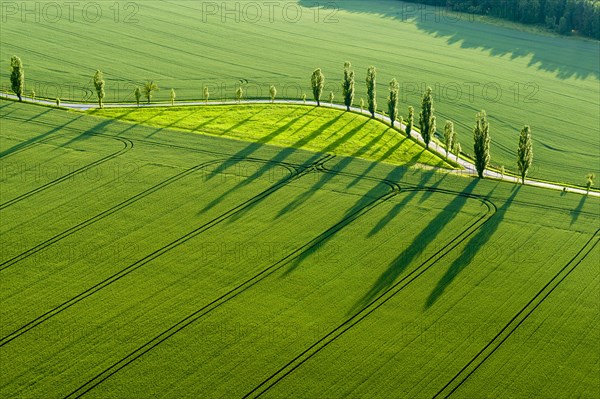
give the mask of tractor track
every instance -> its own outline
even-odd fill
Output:
[[[432,397],[435,398],[448,398],[470,378],[479,368],[526,320],[548,297],[577,267],[598,244],[600,237],[600,229],[598,229],[579,251],[543,286],[536,294],[493,338],[447,383]]]
[[[192,324],[220,306],[228,302],[282,268],[309,250],[316,247],[322,242],[338,232],[352,222],[367,213],[372,209],[397,195],[399,193],[395,184],[386,183],[390,187],[390,191],[376,198],[347,216],[314,238],[245,281],[176,323],[100,373],[69,394],[64,398],[79,398],[113,375],[180,331]],[[333,157],[328,157],[313,167],[314,172],[322,170],[322,164]]]
[[[142,143],[148,145],[196,152],[213,156],[232,158],[232,154],[187,146],[160,142],[156,141],[139,138],[128,138],[136,144]],[[59,128],[59,126],[48,122],[35,120],[31,121],[25,118],[10,116],[4,116],[1,118],[5,119],[30,123],[51,128]],[[68,126],[60,127],[60,129],[65,130],[80,134],[84,134],[91,129],[80,129]],[[281,161],[277,161],[278,164],[290,167],[298,170],[298,169],[307,166],[288,162]],[[246,156],[237,158],[245,160],[257,161],[262,162],[266,160],[265,159]],[[7,154],[3,157],[0,160],[28,148],[32,145],[39,143],[40,142],[34,142],[20,149],[13,153]],[[112,135],[100,133],[101,134],[114,137],[120,137],[118,134]],[[50,139],[60,136],[58,135],[47,138]],[[129,123],[127,122],[121,122],[117,119],[116,122],[123,123]],[[149,127],[153,127],[141,124],[140,126]]]
[[[86,298],[117,281],[127,275],[166,253],[242,211],[246,208],[257,203],[276,191],[284,187],[291,182],[315,170],[318,164],[328,160],[333,156],[327,155],[301,171],[293,174],[256,195],[187,233],[168,244],[156,250],[109,277],[41,315],[9,334],[0,339],[0,348],[34,328]]]
[[[316,354],[374,312],[407,286],[431,268],[442,258],[476,232],[493,217],[497,209],[494,203],[484,197],[472,194],[468,194],[442,189],[413,186],[401,192],[420,191],[457,195],[472,199],[478,200],[487,207],[487,212],[468,226],[464,230],[418,266],[388,289],[373,299],[371,302],[302,352],[246,394],[243,398],[254,398],[259,397],[297,369]],[[345,174],[345,172],[331,172],[336,173]]]
[[[0,210],[4,209],[26,199],[35,194],[45,190],[62,182],[74,176],[82,173],[94,167],[104,163],[121,155],[129,151],[134,145],[131,140],[115,136],[98,133],[94,133],[89,135],[92,137],[96,136],[100,137],[104,137],[119,141],[123,144],[123,148],[118,151],[92,162],[75,170],[49,182],[26,193],[20,195],[10,200],[0,204]],[[57,138],[55,136],[51,138]],[[29,148],[30,146],[25,147]]]
[[[234,159],[241,162],[259,162],[256,161],[242,159],[228,158],[226,159],[218,159],[202,163],[187,169],[156,184],[153,186],[93,216],[65,230],[12,258],[4,262],[0,263],[0,272],[36,253],[77,232],[125,208],[155,192],[196,172],[206,167],[226,161]],[[296,173],[296,170],[287,167],[291,174]],[[264,163],[268,164],[270,162],[266,161]],[[278,164],[274,161],[273,164]]]

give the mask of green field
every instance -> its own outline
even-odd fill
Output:
[[[417,164],[440,167],[449,169],[453,167],[431,151],[424,151],[424,146],[415,141],[408,139],[405,134],[391,128],[387,125],[358,114],[341,112],[335,109],[320,109],[313,106],[284,105],[278,104],[267,105],[263,104],[168,108],[128,108],[93,110],[92,115],[158,127],[160,132],[161,128],[180,129],[197,133],[226,137],[289,148],[296,148],[339,155],[364,158],[369,160],[400,165],[413,165]]]
[[[0,208],[2,245],[0,264],[1,344],[0,398],[93,397],[97,398],[148,397],[404,397],[416,398],[443,397],[595,397],[600,388],[598,278],[600,202],[599,198],[457,176],[443,169],[429,170],[308,151],[310,146],[286,147],[259,138],[294,124],[319,124],[320,117],[337,115],[349,123],[345,131],[334,124],[319,130],[321,143],[334,143],[358,122],[340,111],[296,108],[240,107],[239,113],[251,113],[255,142],[216,137],[229,128],[242,136],[252,131],[229,112],[207,135],[142,125],[2,100],[0,104]],[[200,112],[218,113],[218,106]],[[288,129],[283,137],[294,138]]]
[[[586,173],[600,174],[597,149],[600,145],[599,77],[600,51],[597,41],[542,35],[489,23],[473,22],[466,16],[445,15],[441,10],[412,11],[414,6],[393,0],[375,1],[342,0],[334,2],[336,9],[314,8],[312,0],[278,4],[272,13],[265,7],[256,9],[250,1],[235,2],[226,13],[209,5],[222,2],[150,1],[117,4],[99,2],[101,17],[96,22],[93,8],[84,19],[82,10],[88,2],[81,2],[69,22],[67,8],[60,8],[64,18],[56,18],[57,11],[43,2],[1,2],[40,11],[24,17],[18,9],[5,12],[0,30],[0,79],[3,91],[8,91],[9,57],[15,53],[22,58],[26,68],[27,92],[34,88],[38,96],[68,100],[93,100],[91,78],[96,69],[103,70],[107,83],[107,101],[133,101],[133,88],[148,79],[154,79],[162,89],[154,100],[167,101],[170,88],[175,88],[179,100],[202,98],[202,86],[209,86],[213,99],[232,99],[240,82],[249,97],[267,97],[270,84],[278,86],[278,96],[298,99],[303,92],[310,95],[309,78],[313,68],[322,67],[326,76],[325,92],[334,91],[338,102],[341,98],[340,84],[344,60],[351,60],[357,73],[357,102],[365,97],[364,78],[368,65],[378,67],[378,101],[380,109],[385,109],[388,81],[395,76],[401,83],[401,114],[405,116],[408,104],[418,108],[420,96],[426,85],[431,85],[437,97],[435,106],[440,129],[445,119],[454,120],[464,151],[472,153],[472,129],[476,111],[487,109],[491,124],[492,164],[514,171],[518,132],[526,123],[532,126],[535,158],[530,176],[584,186]]]

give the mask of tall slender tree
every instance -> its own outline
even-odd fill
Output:
[[[320,101],[322,93],[324,87],[325,77],[320,68],[317,68],[313,73],[311,77],[311,85],[313,93],[314,98],[317,103],[317,106],[320,106]]]
[[[141,100],[142,94],[141,89],[138,87],[136,87],[134,91],[134,95],[136,99],[137,106],[139,107],[140,103],[140,98]]]
[[[389,83],[389,87],[388,108],[388,112],[390,120],[391,125],[392,129],[394,127],[394,123],[397,118],[398,114],[398,104],[399,86],[398,82],[395,78]]]
[[[376,69],[374,66],[370,66],[367,71],[366,84],[367,88],[368,104],[368,108],[372,118],[374,118],[377,107],[376,94]]]
[[[517,155],[517,162],[518,170],[522,180],[522,184],[524,184],[524,181],[533,160],[533,154],[532,145],[531,130],[529,126],[524,126],[520,133]]]
[[[483,178],[483,174],[489,163],[490,159],[490,147],[489,124],[487,120],[487,116],[485,110],[483,110],[476,115],[476,124],[473,132],[474,138],[475,165],[479,178]]]
[[[173,106],[175,102],[176,96],[175,90],[172,88],[170,91],[170,97],[171,105]]]
[[[238,103],[240,103],[242,99],[243,95],[243,90],[241,86],[236,90],[236,99]]]
[[[342,83],[342,90],[344,99],[344,103],[346,106],[348,112],[353,103],[355,91],[355,74],[353,70],[351,70],[351,62],[345,62],[344,67],[344,77]]]
[[[17,95],[19,101],[22,101],[22,96],[24,91],[25,85],[25,81],[23,64],[21,60],[18,56],[12,56],[10,61],[11,65],[11,73],[10,78],[12,91]]]
[[[421,134],[425,143],[427,148],[429,147],[429,144],[435,132],[434,119],[434,113],[432,91],[431,87],[427,87],[427,88],[422,98],[421,111],[419,115],[419,123]]]
[[[407,120],[405,134],[409,137],[411,136],[411,132],[414,125],[414,109],[412,106],[408,106],[408,118]]]
[[[94,86],[97,94],[99,106],[101,108],[103,108],[103,99],[105,96],[105,81],[104,81],[102,72],[98,69],[95,73],[93,80]]]
[[[446,158],[448,158],[448,153],[452,150],[453,146],[453,141],[455,137],[454,126],[453,122],[448,120],[447,120],[444,127],[444,137],[446,152]]]
[[[269,90],[270,94],[270,98],[272,103],[274,103],[277,92],[276,87],[273,85],[271,85]]]
[[[203,91],[203,96],[206,103],[209,101],[210,94],[209,89],[207,86],[204,86]]]
[[[332,90],[329,95],[329,99],[330,105],[333,105],[333,101],[335,96]]]

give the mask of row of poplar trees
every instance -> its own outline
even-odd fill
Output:
[[[490,160],[490,145],[489,124],[485,110],[477,114],[475,127],[473,132],[474,142],[475,166],[480,178],[482,178]],[[436,118],[434,113],[432,90],[429,86],[422,97],[421,110],[419,114],[419,125],[421,134],[427,148],[436,131]],[[523,184],[533,159],[531,133],[530,126],[525,126],[521,131],[517,153],[517,165]],[[355,90],[355,75],[350,62],[345,62],[344,67],[342,85],[343,100],[347,110],[353,105]],[[11,59],[11,88],[21,102],[24,89],[24,71],[21,59],[14,55]],[[394,78],[389,84],[388,113],[392,129],[396,120],[400,119],[400,129],[403,123],[402,118],[398,114],[399,82]],[[372,66],[367,69],[366,83],[368,102],[368,109],[373,119],[377,109],[376,94],[376,68]],[[449,151],[454,151],[458,159],[461,149],[452,121],[446,121],[444,129],[444,135],[447,158]],[[325,83],[325,77],[320,68],[314,71],[311,77],[311,84],[314,98],[319,107],[322,93]],[[102,108],[105,95],[105,83],[102,72],[98,70],[94,75],[93,80],[100,108]],[[135,94],[138,105],[142,93],[149,103],[153,92],[160,88],[153,82],[148,82],[141,88],[136,88]],[[408,106],[408,117],[404,131],[410,138],[414,122],[414,107]],[[271,85],[270,91],[272,102],[276,93],[275,87]],[[171,103],[175,101],[175,91],[171,89]],[[240,88],[237,93],[238,102],[242,94]],[[364,107],[364,102],[361,98],[361,112]],[[207,87],[204,96],[208,99]],[[333,102],[333,95],[329,98]]]
[[[476,115],[476,122],[473,130],[475,165],[479,178],[483,178],[490,161],[490,128],[486,112],[483,110]],[[437,129],[434,111],[432,89],[428,86],[421,100],[421,109],[418,122],[421,134],[427,149]],[[517,152],[517,166],[523,184],[533,161],[531,130],[529,126],[524,126],[520,134]],[[342,85],[342,92],[344,104],[348,112],[353,104],[355,91],[355,75],[350,62],[345,62],[344,67]],[[389,94],[387,102],[391,128],[399,119],[401,129],[404,121],[398,112],[399,82],[394,78],[389,82]],[[366,82],[368,110],[374,119],[377,109],[376,94],[376,69],[373,65],[367,69]],[[454,152],[458,160],[461,149],[452,121],[446,121],[444,128],[444,142],[446,149],[446,159],[450,151]],[[313,73],[311,77],[311,85],[314,98],[319,107],[325,81],[325,76],[319,67]],[[405,134],[410,137],[414,123],[414,108],[409,106],[407,119],[404,130]],[[365,104],[361,98],[360,105],[362,111]]]

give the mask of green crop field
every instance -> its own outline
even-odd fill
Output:
[[[472,130],[476,112],[484,108],[491,118],[492,164],[512,171],[516,169],[515,155],[519,131],[526,123],[532,127],[535,159],[530,176],[584,186],[586,173],[600,174],[598,158],[600,122],[599,100],[600,94],[600,51],[597,41],[538,34],[505,26],[475,21],[468,16],[451,14],[439,9],[424,9],[394,0],[374,1],[342,0],[315,7],[313,1],[288,1],[271,6],[245,0],[233,3],[177,1],[111,2],[79,2],[73,7],[46,2],[2,2],[0,77],[3,91],[9,91],[9,58],[14,53],[22,58],[26,71],[26,95],[33,88],[39,97],[93,102],[91,78],[97,68],[105,73],[107,101],[133,102],[133,88],[149,78],[155,80],[161,88],[154,100],[167,101],[170,88],[175,88],[179,100],[202,98],[202,87],[209,86],[212,99],[232,99],[238,85],[242,84],[247,97],[267,98],[270,84],[278,86],[278,96],[297,99],[305,92],[310,99],[310,72],[320,66],[326,75],[325,98],[332,90],[338,103],[342,98],[340,85],[344,61],[351,61],[357,74],[357,94],[355,103],[366,97],[364,81],[367,67],[374,64],[378,69],[378,108],[386,110],[387,84],[395,76],[400,82],[400,112],[405,118],[409,104],[418,109],[420,97],[427,84],[433,88],[439,130],[447,118],[455,122],[463,150],[472,154]]]
[[[445,169],[417,168],[311,151],[335,143],[361,123],[355,114],[300,106],[208,107],[198,111],[221,118],[223,124],[206,125],[207,134],[195,134],[179,129],[201,121],[175,118],[193,109],[169,109],[159,120],[177,122],[170,129],[38,106],[1,101],[0,149],[1,285],[0,398],[239,397],[447,397],[594,397],[600,388],[598,278],[600,202],[598,198],[454,175]],[[381,155],[386,143],[350,142],[344,152]],[[249,142],[216,136],[229,129],[252,138]],[[319,138],[310,147],[305,125],[319,127]],[[278,141],[261,139],[284,126],[288,127]],[[370,121],[371,136],[386,134],[378,122]],[[413,144],[400,143],[398,150],[412,155]],[[285,139],[304,144],[282,148]],[[323,127],[323,118],[338,121]]]
[[[0,0],[0,381],[0,399],[137,398],[573,398],[600,399],[600,130],[600,42],[546,32],[540,27],[466,15],[395,0],[284,1],[280,2],[233,1],[53,2]],[[454,121],[463,158],[447,157],[385,122],[391,78],[399,80],[399,115],[406,121],[408,106],[414,106],[417,131],[423,91],[432,86],[439,145],[446,120]],[[491,168],[485,179],[475,178],[472,166],[475,114],[484,108],[490,120]],[[532,128],[534,161],[524,184],[514,184],[519,133],[525,124]],[[369,65],[377,66],[377,118],[370,118],[358,108],[367,100],[365,76]],[[341,84],[346,60],[356,72],[355,108],[345,112]],[[12,98],[11,76],[18,76],[15,55],[24,62],[25,103]],[[332,106],[314,106],[310,77],[317,67],[326,74],[321,102]],[[149,80],[159,84],[149,106],[136,106],[134,90]],[[107,107],[97,110],[94,71],[103,71]],[[276,100],[295,100],[268,102],[271,84],[277,88]],[[239,87],[245,101],[234,103]]]

